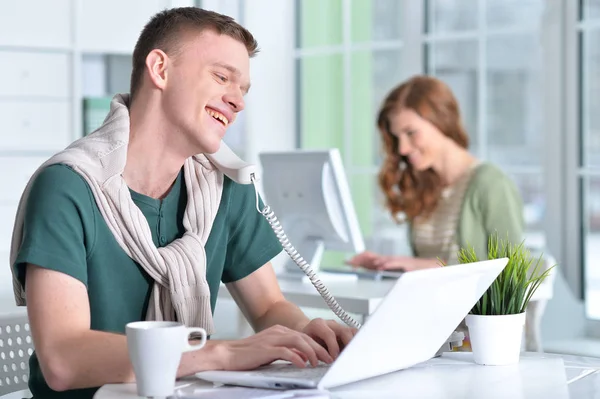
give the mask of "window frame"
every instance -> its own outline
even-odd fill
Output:
[[[545,180],[544,191],[546,202],[543,223],[546,247],[557,260],[561,272],[576,299],[584,299],[584,266],[582,256],[581,194],[578,179],[578,169],[580,138],[576,135],[570,135],[565,132],[580,132],[579,95],[580,76],[578,63],[577,30],[578,3],[567,0],[546,0],[541,29],[541,42],[545,44],[543,54],[542,108],[543,112],[544,158],[542,166],[534,171],[542,174]],[[418,73],[425,73],[427,63],[426,44],[436,39],[435,35],[428,35],[425,30],[427,22],[426,14],[427,0],[404,2],[402,38],[403,43],[401,55],[403,62],[402,74],[405,78]],[[485,73],[484,69],[479,78],[479,109],[478,136],[481,153],[485,154],[485,106]],[[522,32],[521,28],[484,28],[477,31],[477,40],[482,41],[478,57],[485,57],[485,41],[489,35],[499,35]],[[378,168],[354,168],[349,163],[349,150],[343,160],[348,167],[349,180],[354,174],[371,174],[374,179]],[[469,32],[437,34],[443,40],[452,40],[468,36]],[[504,168],[507,173],[532,173],[532,168]],[[301,148],[301,129],[297,120],[295,133],[297,146]],[[345,11],[343,24],[345,28],[344,41],[349,36],[348,27],[349,15]],[[485,0],[481,0],[478,19],[485,18]],[[298,89],[296,95],[297,115],[299,115],[300,93]],[[348,73],[345,67],[345,91],[349,88]],[[300,58],[305,51],[296,49],[295,59]],[[353,48],[347,42],[341,51],[348,51]],[[349,10],[349,0],[343,0],[345,9]],[[480,60],[482,66],[487,60]],[[346,150],[351,144],[346,142]]]
[[[295,139],[297,148],[303,148],[302,127],[301,117],[302,113],[301,82],[302,77],[298,67],[299,61],[309,56],[326,56],[341,55],[343,66],[343,132],[351,131],[352,121],[352,55],[366,50],[371,53],[383,50],[399,50],[403,65],[401,78],[405,79],[422,71],[422,48],[419,44],[421,36],[421,24],[415,24],[415,19],[422,20],[422,6],[416,2],[403,2],[404,8],[402,15],[403,21],[402,38],[397,40],[373,40],[354,43],[352,37],[351,20],[352,0],[342,0],[342,43],[337,45],[300,48],[299,43],[301,24],[300,18],[301,12],[296,1],[296,36],[294,56],[296,83],[295,103],[296,107]],[[379,169],[376,165],[364,166],[354,166],[352,156],[353,140],[352,135],[344,135],[342,139],[343,145],[342,157],[350,187],[352,192],[353,181],[369,176],[375,180]],[[371,212],[374,221],[380,213],[381,209],[377,208]],[[405,57],[407,51],[411,52],[411,56]]]

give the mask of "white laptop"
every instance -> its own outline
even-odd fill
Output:
[[[315,367],[298,368],[286,362],[279,362],[250,371],[208,371],[197,373],[197,377],[204,380],[224,384],[279,389],[315,388],[328,389],[404,369],[432,358],[507,264],[508,258],[408,272],[403,274],[349,344],[332,364]]]

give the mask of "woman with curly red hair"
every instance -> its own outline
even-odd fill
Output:
[[[379,184],[385,196],[386,207],[397,222],[408,221],[409,239],[414,256],[385,256],[369,252],[358,254],[349,261],[351,265],[383,270],[403,270],[407,271],[439,266],[441,260],[450,264],[457,263],[457,253],[460,247],[472,246],[480,257],[486,258],[488,237],[496,233],[515,243],[521,243],[524,226],[522,200],[514,183],[496,166],[478,160],[468,150],[469,140],[462,123],[458,102],[449,87],[438,79],[428,76],[415,76],[392,90],[383,103],[377,119],[377,124],[382,137],[385,156],[379,175]]]

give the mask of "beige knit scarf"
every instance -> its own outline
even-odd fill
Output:
[[[16,217],[11,246],[10,260],[16,305],[25,306],[25,289],[18,281],[13,267],[22,242],[25,208],[32,183],[42,169],[53,164],[67,164],[85,179],[92,191],[97,205],[103,217],[121,248],[155,280],[146,316],[147,320],[177,320],[188,326],[202,327],[210,334],[214,333],[209,288],[206,278],[206,254],[204,249],[221,200],[223,181],[223,174],[211,164],[205,156],[197,155],[186,160],[183,168],[188,200],[182,224],[186,231],[183,236],[165,247],[157,248],[152,241],[151,231],[145,217],[132,200],[129,189],[122,176],[126,162],[129,133],[129,95],[119,94],[112,99],[109,114],[101,127],[93,133],[76,141],[44,163],[31,178],[21,198]]]

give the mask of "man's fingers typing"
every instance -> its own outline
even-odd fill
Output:
[[[297,354],[301,357],[305,364],[308,362],[308,358],[304,353],[297,349],[293,348],[291,348],[292,351]]]
[[[328,353],[334,360],[339,355],[340,349],[337,340],[337,336],[335,331],[323,320],[315,320],[313,325],[310,334],[324,342],[327,348]]]
[[[320,360],[328,364],[333,362],[334,358],[325,348],[308,335],[306,335],[307,341],[308,339],[311,346],[314,350],[318,358],[318,360]]]
[[[294,364],[295,366],[303,368],[306,367],[306,361],[300,353],[297,352],[300,352],[290,348],[279,346],[281,347],[273,347],[270,351],[272,360],[270,361],[281,360],[288,361]]]
[[[287,360],[294,364],[296,366],[303,368],[305,368],[307,363],[307,357],[301,351],[295,350],[292,348],[282,348],[283,352],[286,356],[289,356],[286,358],[281,359],[283,360]]]
[[[320,357],[317,352],[318,348],[318,344],[312,343],[312,339],[305,334],[294,331],[290,329],[283,329],[278,331],[275,337],[271,338],[269,342],[277,346],[283,347],[291,349],[295,349],[303,353],[312,366],[317,366]]]
[[[337,333],[344,347],[346,347],[350,342],[354,336],[355,334],[353,330],[345,327],[341,325]]]
[[[320,357],[317,351],[317,344],[313,345],[309,336],[302,336],[301,333],[295,333],[294,342],[295,343],[294,347],[303,352],[307,356],[308,360],[312,366],[318,365],[319,357]]]

